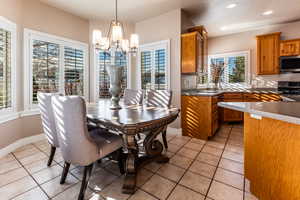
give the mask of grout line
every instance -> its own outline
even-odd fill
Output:
[[[25,168],[25,170],[34,181],[37,185],[42,191],[43,192],[44,192],[48,199],[52,199],[50,197],[46,192],[36,180],[32,175],[25,167],[17,158],[14,154],[13,152],[12,154],[19,163],[23,168],[24,170]],[[25,192],[23,193],[16,196],[18,196],[24,194]],[[27,191],[30,191],[32,189],[34,189],[32,188],[29,190]]]

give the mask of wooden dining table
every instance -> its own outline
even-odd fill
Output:
[[[110,110],[110,99],[100,99],[97,103],[89,104],[87,106],[87,115],[88,119],[95,123],[96,123],[105,128],[120,134],[123,138],[124,142],[124,147],[123,149],[126,154],[125,171],[125,175],[122,192],[128,194],[133,194],[136,189],[136,178],[139,168],[145,164],[153,161],[163,163],[168,162],[169,158],[163,154],[163,145],[156,137],[168,128],[166,126],[176,120],[180,112],[180,109],[173,107],[168,108],[152,107],[144,105],[135,105],[127,106],[121,103],[121,110]],[[144,133],[146,137],[144,138],[142,143],[138,142],[139,135]],[[141,152],[141,145],[143,150]]]

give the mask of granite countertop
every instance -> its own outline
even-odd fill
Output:
[[[270,118],[278,120],[287,122],[289,123],[300,124],[300,102],[220,102],[219,101],[218,106],[230,109],[249,113],[253,115],[257,118],[264,117]]]
[[[213,96],[222,94],[228,92],[238,92],[261,93],[269,93],[280,94],[282,93],[275,88],[229,88],[227,89],[218,90],[206,89],[199,89],[183,90],[181,94],[181,95],[186,96]]]

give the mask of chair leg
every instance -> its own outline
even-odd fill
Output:
[[[47,165],[47,166],[51,166],[56,150],[56,147],[52,146],[51,145],[51,150],[49,158]]]
[[[92,172],[93,164],[92,164],[88,166],[86,166],[84,167],[84,171],[81,187],[80,192],[78,198],[78,200],[84,200],[84,196],[86,189],[88,185],[89,180]]]
[[[125,170],[124,165],[125,157],[122,147],[118,152],[118,161],[119,169],[121,174],[125,174]]]
[[[165,149],[168,149],[168,147],[166,135],[166,131],[163,131],[162,133],[162,137]]]
[[[68,174],[68,173],[70,167],[70,163],[65,162],[64,165],[63,172],[61,177],[60,184],[64,184],[67,176]]]

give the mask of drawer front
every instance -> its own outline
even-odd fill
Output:
[[[242,99],[243,97],[243,93],[225,93],[224,95],[223,93],[223,98],[226,99]]]

